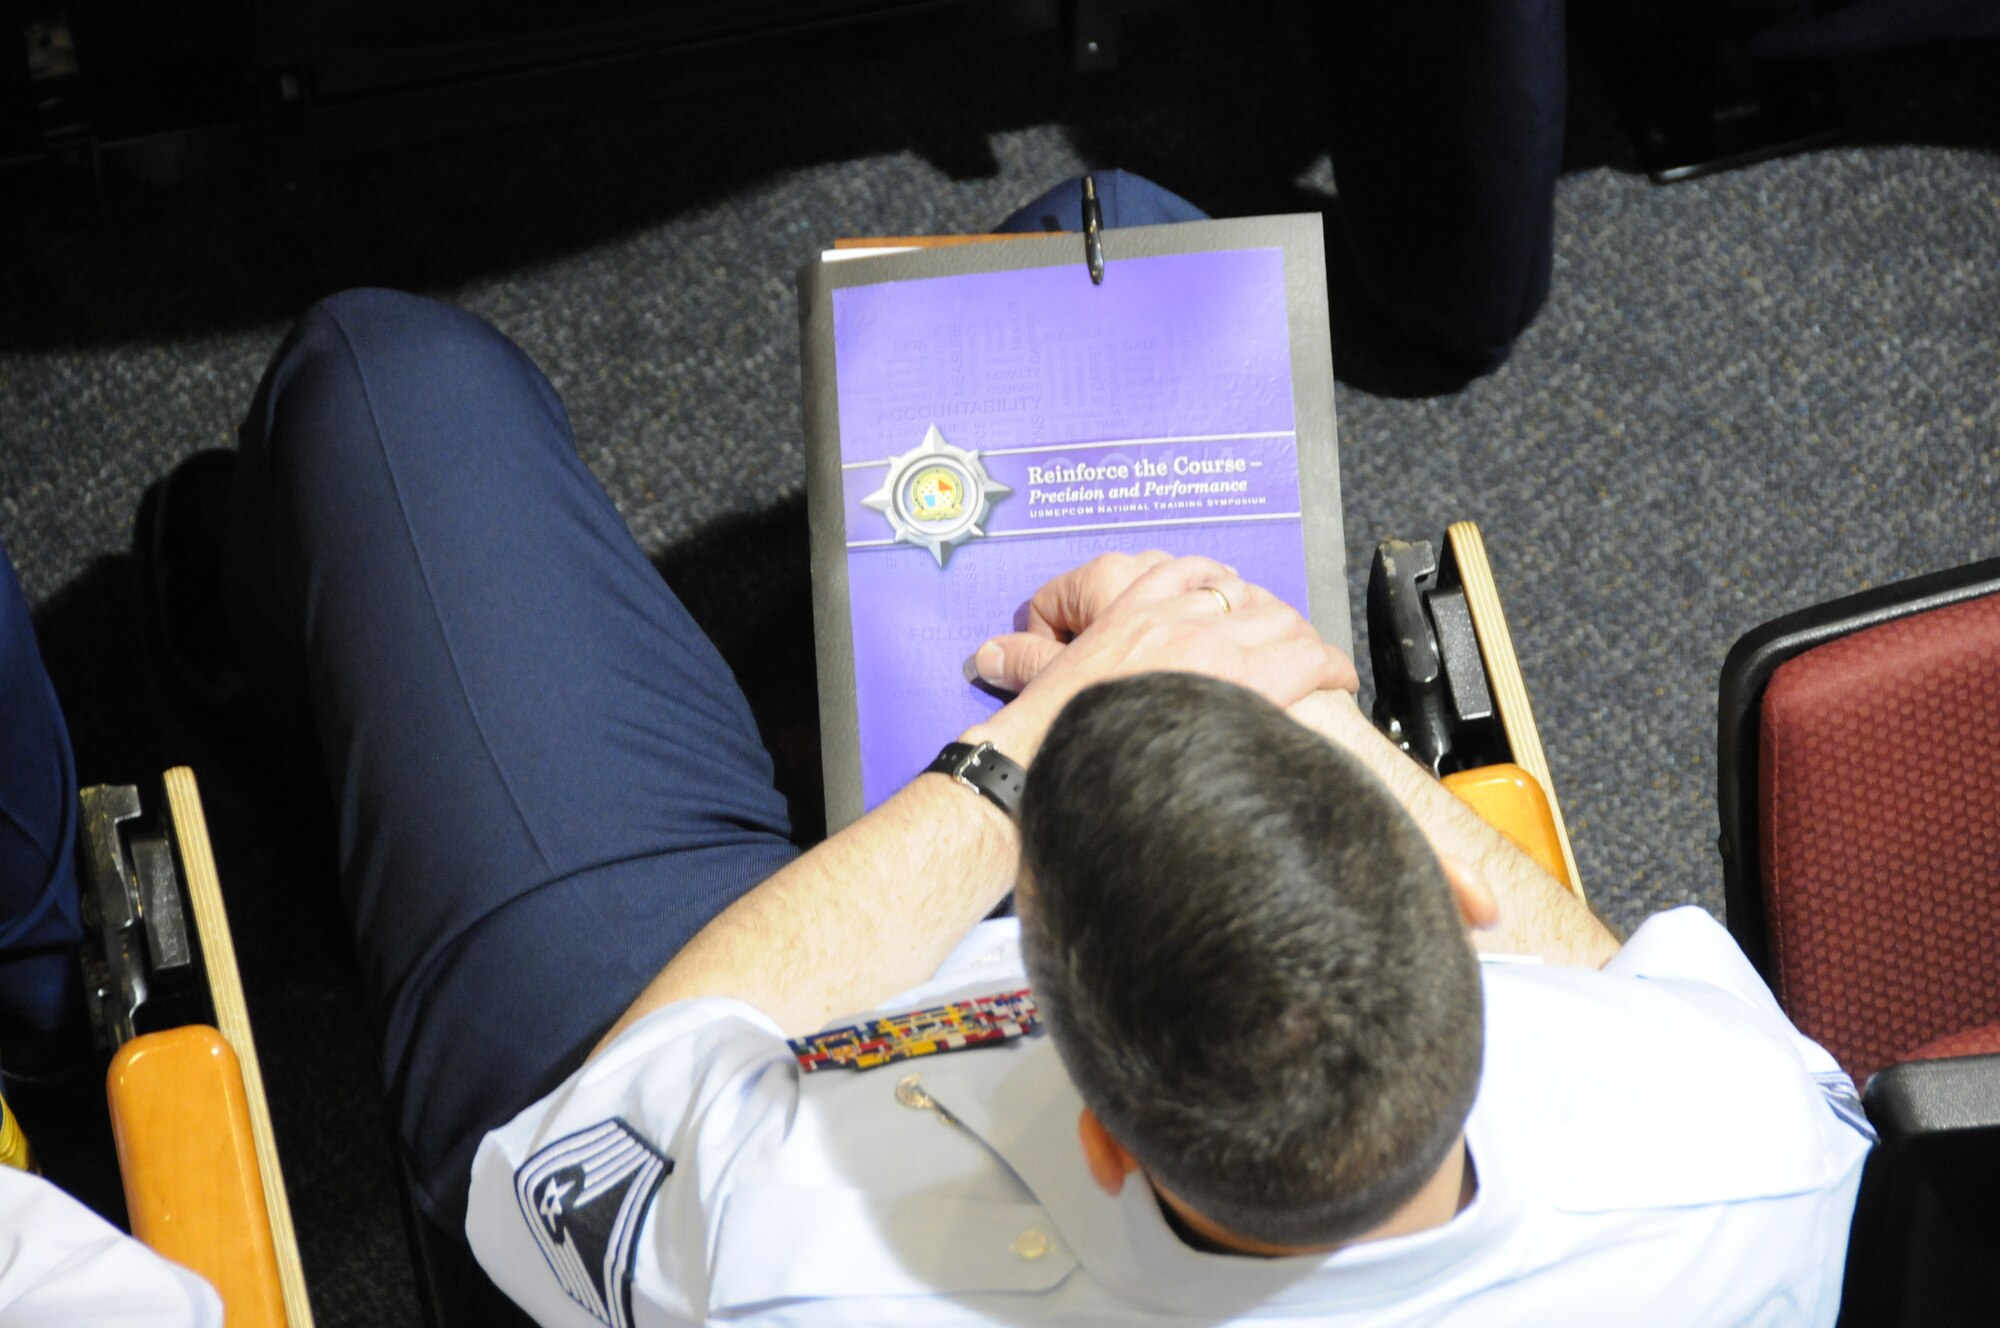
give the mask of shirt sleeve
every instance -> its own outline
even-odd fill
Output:
[[[213,1290],[199,1276],[158,1256],[43,1179],[8,1167],[0,1167],[0,1328],[219,1328],[223,1321],[221,1303]]]
[[[1603,969],[1607,972],[1646,978],[1689,978],[1719,988],[1764,1011],[1783,1017],[1774,997],[1729,933],[1704,910],[1694,906],[1684,906],[1656,914],[1645,921]]]
[[[466,1231],[474,1254],[498,1286],[544,1325],[696,1324],[704,1318],[708,1257],[723,1196],[734,1179],[756,1167],[782,1142],[798,1101],[798,1067],[782,1034],[766,1016],[744,1003],[720,998],[696,998],[645,1015],[554,1091],[485,1139],[474,1162]]]
[[[1829,1052],[1799,1031],[1779,1006],[1773,994],[1726,929],[1699,907],[1685,906],[1657,914],[1643,923],[1603,970],[1670,985],[1691,1001],[1752,1021],[1791,1046],[1837,1117],[1870,1141],[1877,1136],[1865,1116],[1853,1081]]]

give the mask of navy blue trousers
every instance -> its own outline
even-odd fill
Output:
[[[77,787],[67,731],[35,641],[27,604],[10,561],[0,547],[0,1019],[10,1031],[46,1033],[80,1017],[82,994],[75,950],[82,937],[75,870]]]
[[[655,571],[578,455],[558,396],[525,355],[485,322],[435,300],[362,289],[314,305],[278,351],[240,436],[232,602],[255,677],[274,678],[310,710],[336,811],[340,879],[368,994],[384,1029],[382,1073],[429,1212],[452,1231],[461,1224],[470,1160],[482,1134],[558,1084],[680,945],[730,901],[792,859],[786,811],[752,717],[728,669]]]
[[[336,810],[340,885],[355,934],[364,987],[383,1030],[381,1070],[427,1213],[451,1231],[461,1229],[470,1161],[482,1135],[555,1087],[666,962],[712,916],[796,855],[769,758],[730,671],[661,579],[579,457],[560,400],[530,359],[486,322],[432,299],[360,289],[315,304],[276,352],[241,431],[228,591],[237,646],[271,716],[304,713]],[[20,881],[20,897],[63,899],[73,926],[75,886],[49,886],[49,864],[71,852],[75,796],[59,716],[36,663],[0,695],[32,713],[0,737],[0,771],[39,803],[0,801],[0,814],[29,827],[30,867],[0,866]],[[1135,176],[1100,175],[1106,225],[1197,219],[1193,206]],[[1005,224],[1018,231],[1077,226],[1081,189],[1074,181],[1029,204]],[[0,612],[7,656],[35,660],[24,609]]]
[[[1416,342],[1442,352],[1473,372],[1488,372],[1503,362],[1548,295],[1552,275],[1554,204],[1563,151],[1567,108],[1566,3],[1562,0],[1471,0],[1454,4],[1336,4],[1324,6],[1332,158],[1339,189],[1342,227],[1361,289],[1384,317]]]

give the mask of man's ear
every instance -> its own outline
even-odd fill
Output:
[[[1127,1176],[1138,1169],[1138,1163],[1110,1134],[1091,1110],[1086,1107],[1079,1114],[1079,1139],[1086,1162],[1094,1179],[1109,1196],[1116,1198],[1122,1191]]]
[[[1484,930],[1496,926],[1499,921],[1499,909],[1494,895],[1470,864],[1454,856],[1440,855],[1440,865],[1465,924],[1471,930]]]

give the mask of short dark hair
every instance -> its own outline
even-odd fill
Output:
[[[1432,1176],[1459,1135],[1477,1090],[1483,1043],[1478,967],[1434,852],[1408,815],[1362,764],[1248,690],[1190,674],[1155,673],[1090,687],[1064,708],[1034,762],[1021,808],[1023,951],[1031,982],[1064,1063],[1086,1104],[1154,1179],[1226,1230],[1272,1244],[1309,1247],[1351,1239],[1383,1223]]]

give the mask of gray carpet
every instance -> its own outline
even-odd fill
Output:
[[[1085,165],[1122,164],[1155,176],[1218,214],[1334,206],[1304,62],[1201,35],[1195,47],[1135,42],[1127,74],[1080,89],[1040,45],[982,48],[947,78],[882,61],[698,114],[689,106],[331,167],[299,196],[229,185],[124,201],[107,217],[0,216],[0,531],[33,598],[87,778],[127,778],[176,758],[206,762],[226,875],[260,945],[246,960],[322,1324],[415,1322],[361,1013],[324,874],[324,829],[259,786],[256,763],[210,733],[153,678],[125,612],[129,522],[143,488],[182,454],[227,442],[266,355],[305,302],[346,284],[395,284],[455,299],[493,320],[542,363],[567,402],[580,447],[642,543],[727,646],[764,632],[742,594],[796,603],[804,580],[797,504],[803,477],[792,269],[834,235],[972,230]],[[1396,357],[1339,336],[1342,479],[1356,604],[1373,541],[1390,534],[1434,537],[1461,516],[1483,524],[1588,891],[1617,927],[1687,901],[1721,912],[1713,789],[1715,676],[1730,642],[1764,619],[1819,600],[2000,551],[2000,51],[1987,46],[1878,56],[1849,67],[1850,144],[1662,190],[1635,174],[1585,71],[1574,96],[1571,168],[1561,184],[1554,293],[1508,365],[1461,390],[1431,395]],[[703,553],[750,530],[784,533],[746,573],[720,582]]]

